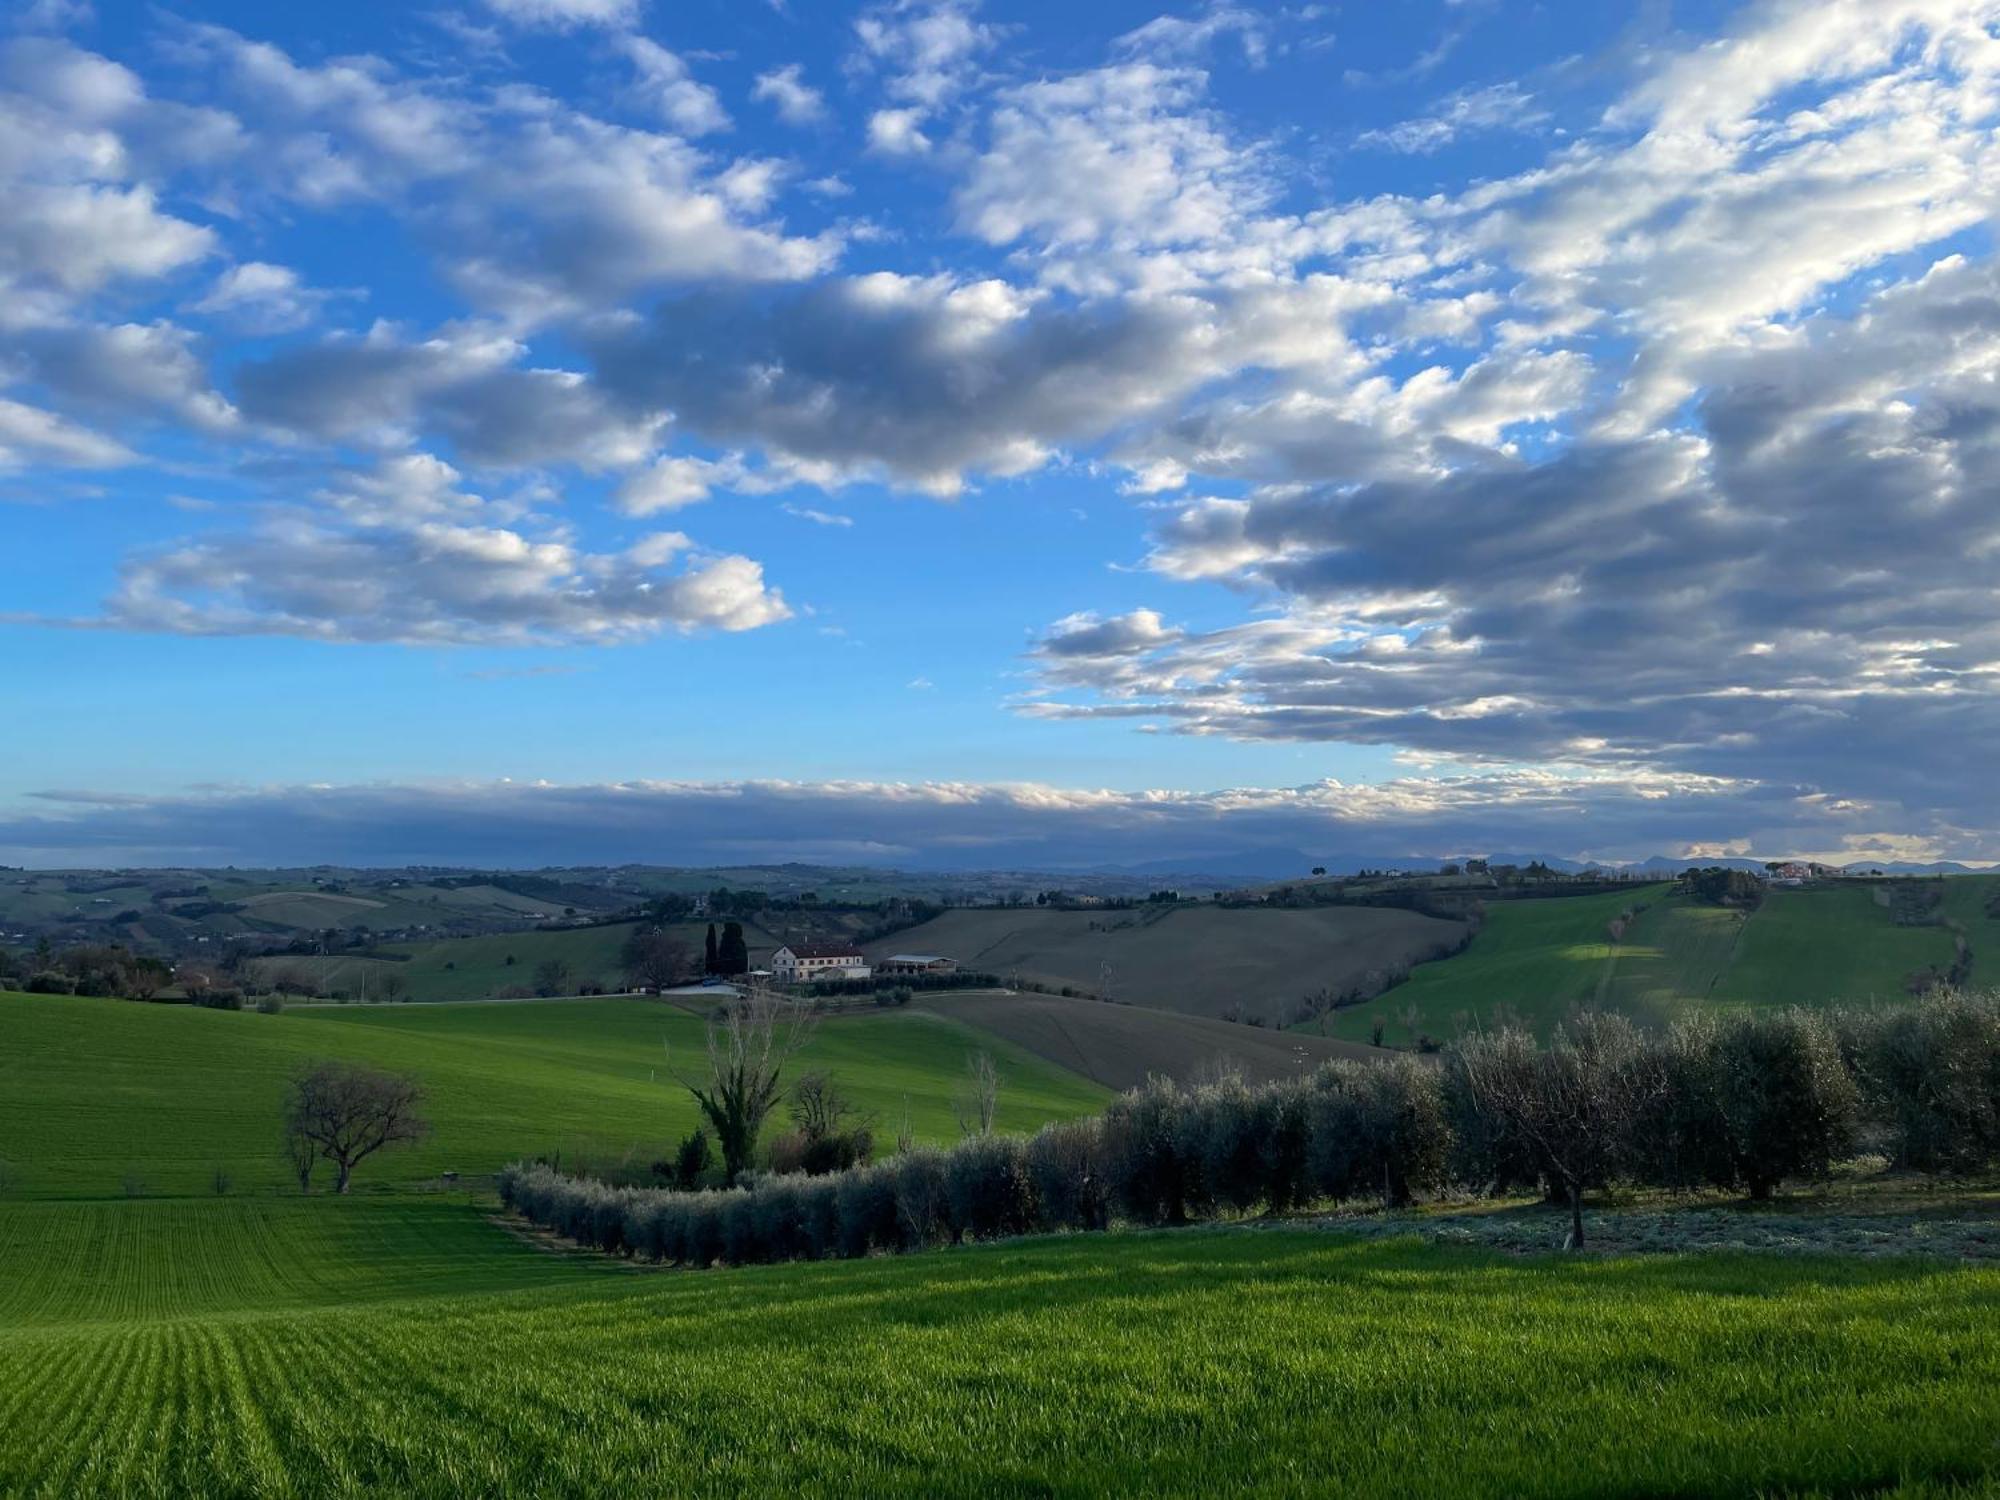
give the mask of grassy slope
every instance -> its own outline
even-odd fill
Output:
[[[0,1317],[0,1492],[604,1494],[841,1493],[888,1495],[1347,1493],[1447,1495],[1886,1491],[1900,1484],[1994,1482],[2000,1410],[2000,1274],[1933,1265],[1727,1256],[1563,1263],[1293,1232],[1185,1233],[1040,1240],[904,1259],[701,1273],[624,1274],[549,1260],[543,1289],[509,1291],[521,1262],[467,1207],[461,1231],[434,1225],[399,1239],[411,1276],[304,1287],[274,1268],[306,1258],[340,1265],[372,1209],[401,1215],[433,1204],[312,1204],[242,1224],[247,1204],[189,1204],[154,1253],[100,1273],[154,1279],[143,1292],[11,1292],[40,1311],[27,1328]],[[207,1258],[231,1243],[256,1267],[233,1314],[223,1285],[181,1295],[162,1261]],[[466,1296],[412,1300],[446,1253],[464,1257]],[[0,1253],[0,1284],[49,1277],[55,1259]],[[339,1309],[277,1312],[338,1293]],[[47,1224],[41,1240],[102,1231]],[[64,1204],[38,1209],[53,1220],[91,1210]]]
[[[1596,1000],[1612,953],[1606,925],[1629,905],[1659,902],[1667,887],[1651,886],[1601,895],[1491,902],[1482,929],[1464,954],[1418,966],[1407,981],[1365,1005],[1344,1009],[1325,1019],[1328,1034],[1352,1040],[1367,1040],[1378,1019],[1384,1024],[1384,1040],[1392,1045],[1409,1043],[1419,1033],[1444,1038],[1456,1035],[1465,1016],[1489,1025],[1509,1016],[1540,1031],[1575,1007]],[[1414,1027],[1405,1019],[1414,1007]]]
[[[1542,1033],[1576,1007],[1591,1005],[1622,1011],[1650,1024],[1665,1021],[1692,1004],[1751,1005],[1820,1004],[1904,997],[1907,977],[1928,965],[1948,965],[1953,941],[1944,926],[1897,928],[1866,886],[1771,891],[1758,911],[1747,915],[1694,902],[1663,885],[1612,895],[1492,903],[1480,934],[1464,954],[1416,968],[1408,982],[1327,1020],[1330,1035],[1365,1040],[1378,1018],[1391,1045],[1413,1038],[1404,1014],[1416,1007],[1416,1032],[1443,1038],[1457,1034],[1466,1018],[1490,1025],[1509,1018]],[[2000,923],[1983,915],[1981,881],[1947,881],[1946,914],[1964,919],[1976,954],[1983,942],[2000,964]],[[1608,924],[1627,905],[1645,905],[1616,946],[1609,941]]]
[[[0,996],[0,1153],[29,1195],[89,1197],[118,1193],[129,1174],[149,1193],[205,1193],[215,1165],[225,1166],[240,1190],[280,1185],[275,1125],[285,1079],[305,1058],[346,1057],[417,1074],[429,1090],[435,1135],[421,1146],[378,1157],[360,1176],[362,1185],[404,1183],[448,1169],[474,1174],[535,1152],[657,1153],[696,1124],[693,1103],[672,1078],[663,1043],[671,1045],[675,1067],[700,1068],[704,1022],[658,1001],[618,1000],[445,1007],[327,1007],[268,1016],[62,997]],[[997,1055],[1006,1078],[1000,1121],[1013,1130],[1095,1109],[1108,1096],[1095,1085],[956,1022],[912,1012],[880,1012],[825,1021],[793,1068],[827,1067],[894,1133],[907,1101],[912,1128],[922,1138],[945,1139],[957,1134],[951,1106],[970,1050],[983,1046]]]
[[[1905,999],[1908,976],[1928,965],[1948,966],[1952,952],[1950,934],[1941,927],[1897,927],[1867,887],[1837,887],[1825,890],[1773,890],[1745,926],[1734,961],[1715,988],[1715,999],[1746,1004],[1820,1004],[1838,1000]]]
[[[1052,911],[1027,908],[957,910],[866,947],[872,957],[903,951],[944,954],[971,968],[1098,992],[1108,962],[1112,995],[1132,1004],[1216,1017],[1237,1006],[1264,1016],[1322,986],[1341,988],[1371,970],[1404,964],[1458,938],[1460,925],[1406,911],[1373,908],[1231,909],[1207,905],[1132,911]]]

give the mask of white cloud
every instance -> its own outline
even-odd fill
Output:
[[[517,26],[566,30],[582,27],[624,28],[635,24],[639,17],[641,0],[483,0],[488,8]]]
[[[694,78],[683,59],[647,38],[635,35],[623,37],[619,43],[640,77],[639,92],[653,110],[670,126],[684,135],[696,136],[729,129],[732,122],[715,91]]]
[[[34,463],[79,467],[110,467],[132,462],[134,458],[121,444],[47,411],[0,397],[0,469],[22,468]]]
[[[793,63],[757,75],[752,92],[753,99],[770,102],[785,122],[796,125],[810,125],[822,120],[826,114],[825,100],[821,92],[804,82],[802,65]]]
[[[932,144],[921,128],[923,112],[910,108],[890,108],[873,111],[868,120],[868,142],[870,149],[891,156],[917,155],[928,151]]]
[[[511,519],[517,513],[462,489],[456,472],[428,455],[411,455],[376,470],[337,477],[312,505],[274,508],[253,531],[216,533],[126,559],[118,589],[98,618],[73,623],[193,635],[288,635],[323,641],[503,645],[616,644],[670,631],[746,631],[787,619],[791,610],[749,557],[698,553],[681,533],[656,533],[618,554],[588,553],[545,521]]]
[[[218,276],[208,292],[188,306],[190,311],[224,317],[251,333],[272,334],[294,331],[313,322],[325,301],[333,294],[305,286],[291,268],[260,261],[247,261],[229,267]]]

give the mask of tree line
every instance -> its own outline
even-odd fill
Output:
[[[1766,1198],[1784,1181],[1820,1177],[1858,1149],[1880,1149],[1902,1168],[1966,1172],[2000,1164],[2000,995],[1941,994],[1909,1007],[1833,1014],[1801,1010],[1692,1018],[1652,1034],[1615,1015],[1580,1015],[1542,1045],[1516,1030],[1465,1037],[1431,1057],[1403,1055],[1382,1063],[1334,1062],[1307,1077],[1256,1087],[1232,1080],[1186,1089],[1156,1078],[1091,1118],[1048,1125],[1030,1139],[977,1133],[950,1150],[919,1146],[830,1176],[745,1175],[733,1189],[697,1192],[615,1187],[538,1164],[510,1165],[498,1178],[503,1202],[533,1221],[600,1250],[693,1266],[902,1251],[1025,1232],[1104,1229],[1114,1222],[1160,1225],[1342,1201],[1401,1205],[1451,1188],[1488,1196],[1536,1191],[1569,1209],[1569,1248],[1582,1248],[1584,1195],[1619,1183],[1678,1190],[1714,1187]]]

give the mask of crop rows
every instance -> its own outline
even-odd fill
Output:
[[[1274,1231],[1048,1239],[930,1257],[694,1275],[598,1275],[537,1290],[258,1315],[48,1327],[0,1335],[0,1494],[787,1493],[952,1494],[1376,1490],[1409,1494],[1688,1492],[1773,1487],[1840,1490],[2000,1478],[2000,1347],[1991,1337],[2000,1273],[1893,1264],[1730,1258],[1581,1263],[1505,1261],[1465,1252]]]

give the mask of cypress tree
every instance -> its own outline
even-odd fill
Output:
[[[708,924],[705,943],[704,974],[713,975],[719,973],[718,944],[716,925],[712,922]]]
[[[725,923],[718,946],[718,972],[726,976],[742,975],[749,969],[747,945],[740,922],[731,920]]]

